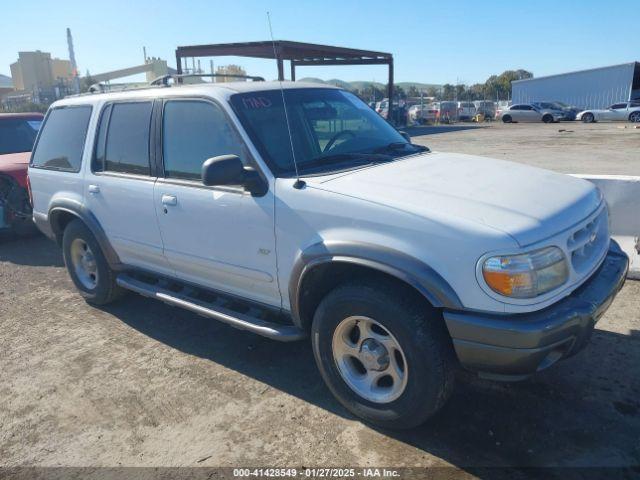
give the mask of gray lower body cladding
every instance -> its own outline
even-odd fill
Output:
[[[443,314],[458,358],[464,368],[497,378],[512,379],[522,378],[548,367],[558,360],[575,354],[586,345],[597,321],[605,312],[624,283],[629,263],[628,258],[615,242],[611,240],[611,246],[603,263],[587,281],[568,296],[543,310],[524,314],[503,315],[445,310]]]

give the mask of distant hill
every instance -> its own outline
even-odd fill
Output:
[[[335,85],[350,90],[359,90],[361,91],[367,88],[370,88],[372,84],[379,89],[384,89],[386,85],[378,82],[364,81],[355,81],[349,82],[338,79],[323,80],[315,77],[306,77],[298,80],[300,81]],[[418,89],[427,89],[431,87],[440,88],[442,85],[434,84],[430,84],[415,82],[400,82],[395,84],[406,90],[412,86],[414,86]]]
[[[1,74],[0,75],[0,88],[12,88],[13,86],[12,80],[11,77]]]

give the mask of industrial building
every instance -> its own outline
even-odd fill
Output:
[[[71,61],[57,58],[52,58],[50,53],[44,52],[38,50],[31,52],[19,52],[17,61],[10,66],[13,85],[16,90],[32,90],[36,89],[49,88],[59,83],[66,83],[70,81],[72,77]]]
[[[590,108],[605,108],[617,102],[623,102],[640,98],[640,62],[632,62],[623,64],[529,79],[517,80],[512,82],[512,95],[513,103],[527,103],[541,101],[559,101],[585,109]]]

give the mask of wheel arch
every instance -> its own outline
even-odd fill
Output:
[[[326,242],[314,244],[300,253],[294,265],[289,282],[289,296],[292,317],[295,324],[304,330],[309,330],[314,312],[321,300],[332,288],[346,280],[352,280],[361,276],[379,276],[391,279],[409,288],[435,308],[443,308],[458,309],[462,308],[461,301],[453,289],[440,274],[422,261],[404,253],[387,247],[359,242]]]
[[[63,199],[53,202],[49,209],[47,217],[48,223],[57,243],[61,245],[65,227],[73,220],[78,219],[82,221],[91,232],[100,246],[109,265],[112,269],[117,270],[121,265],[120,259],[108,239],[108,238],[99,222],[93,214],[81,203],[70,199]]]

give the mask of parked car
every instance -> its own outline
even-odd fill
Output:
[[[434,123],[436,120],[438,111],[434,105],[430,104],[425,104],[421,105],[417,104],[410,107],[408,111],[408,117],[410,122],[415,124]]]
[[[532,102],[531,105],[539,111],[545,111],[553,114],[563,121],[570,121],[575,120],[575,116],[573,116],[557,103],[555,102]]]
[[[458,107],[457,102],[451,101],[442,101],[434,104],[437,110],[436,118],[438,122],[443,123],[450,123],[454,122],[458,120]]]
[[[511,106],[506,110],[499,110],[496,117],[505,123],[520,122],[540,122],[549,123],[561,121],[564,117],[564,114],[555,110],[543,109],[530,104],[516,104]]]
[[[13,113],[11,114],[0,114],[0,232],[21,234],[33,231],[32,210],[28,192],[27,171],[31,151],[44,116],[39,113]]]
[[[384,100],[380,103],[380,107],[376,110],[379,115],[390,122],[394,125],[398,126],[407,124],[408,114],[408,110],[404,102],[393,102],[393,111],[392,118],[389,118],[389,104],[388,100]]]
[[[596,323],[623,285],[629,260],[609,235],[607,207],[600,191],[589,181],[516,163],[453,153],[437,153],[413,144],[351,93],[339,88],[294,82],[237,83],[172,86],[66,98],[51,105],[36,145],[29,170],[34,200],[34,220],[42,231],[61,245],[68,274],[88,303],[105,306],[127,289],[273,339],[291,342],[309,336],[317,365],[332,394],[353,414],[369,422],[391,428],[408,428],[422,423],[442,407],[451,393],[457,366],[493,379],[520,379],[544,369],[584,348]],[[283,97],[292,116],[284,117]]]
[[[576,119],[577,115],[582,109],[575,106],[567,104],[559,101],[555,101],[551,103],[553,103],[562,110],[565,114],[565,118],[572,121]]]
[[[493,119],[496,117],[496,104],[492,101],[475,101],[474,104],[476,109],[476,113],[482,114],[486,117],[484,118]]]
[[[459,120],[464,121],[468,121],[472,119],[476,114],[476,108],[473,102],[457,102],[457,115]]]
[[[621,121],[640,122],[640,101],[633,101],[629,102],[622,102],[611,105],[608,109],[590,109],[582,111],[577,115],[576,119],[588,123],[599,121]]]

